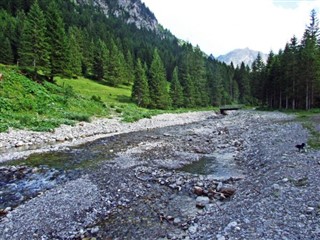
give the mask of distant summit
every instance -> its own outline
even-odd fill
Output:
[[[240,66],[243,61],[247,66],[248,64],[251,68],[251,66],[254,60],[256,59],[259,52],[260,51],[255,51],[248,48],[244,48],[246,49],[236,49],[224,55],[221,55],[216,59],[221,62],[224,62],[229,65],[231,64],[231,61],[235,67],[238,66]],[[260,52],[260,55],[265,63],[268,57],[268,54],[265,54]]]

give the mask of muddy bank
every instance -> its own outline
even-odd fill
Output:
[[[0,239],[81,239],[85,238],[108,239],[292,239],[316,239],[320,237],[318,208],[320,201],[318,194],[320,183],[318,159],[320,153],[314,150],[299,154],[294,147],[296,143],[306,141],[309,135],[298,122],[291,121],[292,117],[279,113],[265,113],[246,111],[238,111],[224,117],[219,117],[210,115],[200,121],[183,125],[152,129],[124,134],[97,140],[81,146],[64,149],[54,154],[55,159],[64,159],[64,162],[75,162],[74,167],[82,173],[77,179],[69,180],[54,187],[10,210],[0,220]],[[53,156],[49,153],[41,156],[45,159]]]

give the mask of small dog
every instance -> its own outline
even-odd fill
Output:
[[[302,150],[304,150],[305,144],[306,143],[301,143],[303,144],[298,144],[294,147],[298,148],[299,152]]]

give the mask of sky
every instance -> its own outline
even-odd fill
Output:
[[[294,35],[300,40],[304,32],[306,27],[310,22],[310,14],[312,9],[316,9],[320,20],[320,0],[142,0],[146,5],[155,15],[161,25],[180,39],[187,41],[194,45],[199,45],[201,50],[216,57],[227,53],[235,49],[242,48],[248,48],[268,54],[271,50],[277,54],[280,49],[284,49],[285,45]]]

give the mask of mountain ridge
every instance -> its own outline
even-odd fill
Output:
[[[99,8],[107,17],[111,15],[122,19],[125,23],[130,24],[134,24],[139,29],[144,28],[151,31],[159,31],[160,25],[153,12],[140,0],[91,0],[93,1],[87,0],[74,0],[78,4],[83,4],[92,5]]]
[[[229,65],[231,64],[231,61],[235,67],[240,66],[243,61],[245,65],[251,66],[253,62],[257,57],[257,56],[259,52],[261,56],[263,61],[266,62],[267,58],[268,58],[268,54],[263,53],[259,51],[254,50],[247,48],[242,48],[244,49],[238,48],[239,49],[235,49],[224,55],[221,55],[217,57],[217,60],[221,62],[223,62]]]

